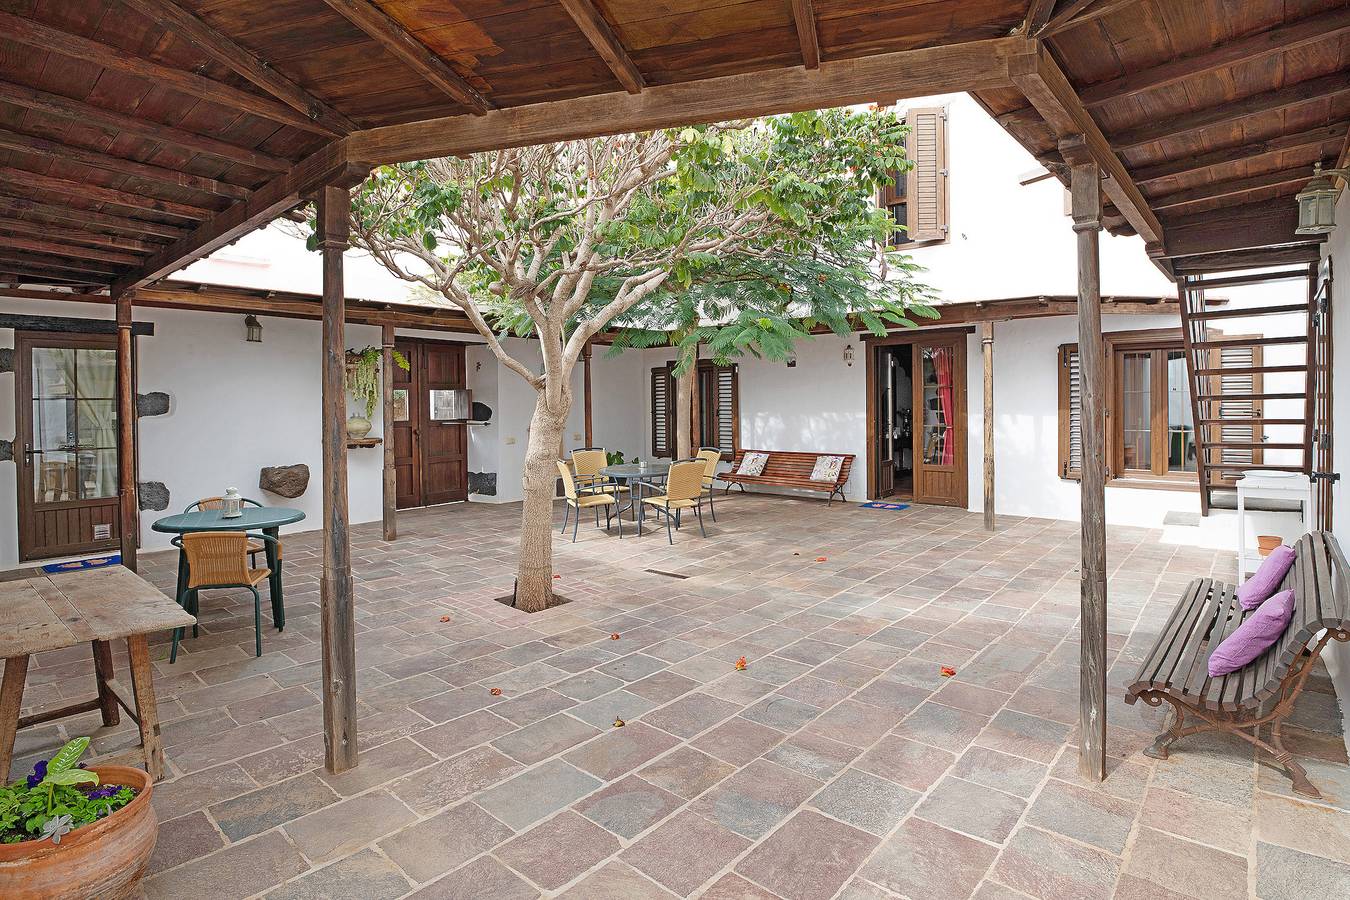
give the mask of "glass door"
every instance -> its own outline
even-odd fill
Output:
[[[917,376],[914,380],[914,413],[916,421],[914,454],[915,501],[965,507],[967,499],[966,441],[966,392],[964,335],[914,343],[914,363]]]

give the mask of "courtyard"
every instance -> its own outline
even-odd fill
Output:
[[[893,512],[751,494],[722,501],[704,539],[688,522],[671,547],[662,532],[620,540],[584,521],[577,544],[555,540],[557,591],[571,602],[531,616],[496,601],[512,591],[519,505],[454,505],[400,514],[398,542],[382,542],[378,523],[354,527],[360,766],[336,776],[324,771],[320,679],[319,532],[284,537],[287,629],[265,628],[263,657],[254,658],[251,596],[205,592],[200,633],[170,666],[166,639],[155,645],[156,680],[169,772],[153,794],[162,829],[144,890],[147,897],[452,897],[711,898],[1206,897],[1343,895],[1350,887],[1350,780],[1336,699],[1324,674],[1315,675],[1286,734],[1325,799],[1295,798],[1283,773],[1235,738],[1186,738],[1163,763],[1140,753],[1162,726],[1162,711],[1122,703],[1122,690],[1186,584],[1199,574],[1231,579],[1232,554],[1163,543],[1155,530],[1110,528],[1108,779],[1092,787],[1077,776],[1079,537],[1076,523],[1002,517],[991,535],[978,514],[926,505]],[[13,777],[72,735],[90,733],[100,754],[135,745],[134,727],[102,728],[96,713],[19,733]],[[25,711],[88,692],[91,669],[85,647],[34,657]],[[172,593],[175,556],[144,554],[141,574]]]

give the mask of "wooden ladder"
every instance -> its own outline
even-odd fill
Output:
[[[1205,305],[1205,292],[1219,287],[1300,278],[1312,283],[1316,271],[1299,270],[1271,274],[1204,279],[1197,276],[1183,276],[1178,283],[1182,329],[1195,433],[1197,465],[1202,515],[1208,515],[1218,491],[1230,491],[1245,472],[1253,469],[1313,473],[1315,348],[1318,340],[1319,319],[1311,290],[1305,302],[1236,309],[1210,308]],[[1210,325],[1225,320],[1247,320],[1290,315],[1302,316],[1306,326],[1301,333],[1283,336],[1246,335],[1224,336]],[[1306,347],[1297,362],[1269,365],[1264,362],[1266,348],[1291,345]],[[1265,404],[1272,401],[1297,401],[1299,413],[1276,417],[1266,416]],[[1286,384],[1284,391],[1265,390],[1266,375],[1278,375],[1299,385]],[[1276,426],[1287,433],[1283,440],[1271,441],[1266,430]],[[1272,464],[1264,460],[1268,451],[1285,451],[1283,460]]]

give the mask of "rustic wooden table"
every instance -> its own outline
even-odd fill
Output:
[[[0,657],[4,658],[3,682],[0,686],[0,781],[8,778],[17,728],[100,709],[105,726],[118,724],[120,706],[138,723],[145,770],[156,780],[163,775],[163,758],[147,635],[194,623],[195,619],[151,584],[124,567],[117,566],[0,583]],[[30,655],[70,647],[87,641],[92,645],[98,694],[91,699],[24,717],[19,716]],[[131,693],[115,677],[110,640],[126,639],[130,660]]]

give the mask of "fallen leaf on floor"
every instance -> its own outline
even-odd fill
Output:
[[[940,669],[941,676],[946,677],[951,677],[958,673],[955,668],[947,666],[942,666]]]
[[[620,638],[620,634],[616,632],[611,634],[610,637],[611,640],[619,640]]]
[[[612,726],[616,728],[623,727],[626,725],[625,721],[621,718],[616,718]]]
[[[739,671],[743,671],[747,669],[748,664],[745,656],[741,656],[735,663],[735,669]]]
[[[794,551],[792,555],[796,556],[800,556],[800,552]]]
[[[451,621],[451,617],[447,615],[442,615],[439,620],[442,623],[447,623]]]
[[[561,579],[562,576],[559,574],[553,574],[552,578],[555,579]]]
[[[827,557],[823,556],[818,556],[820,557],[816,557],[815,561],[818,562],[823,562],[827,561]]]
[[[502,693],[502,689],[498,687],[492,687],[489,692],[492,696],[500,696]]]

